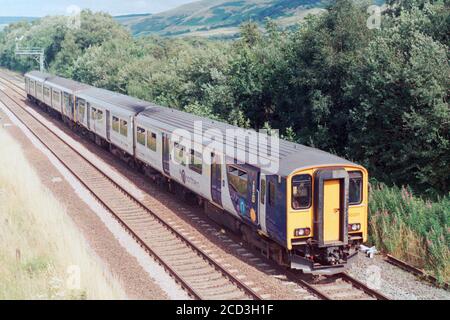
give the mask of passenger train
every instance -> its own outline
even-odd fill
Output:
[[[194,135],[194,123],[201,122],[203,133],[210,129],[223,130],[238,128],[233,126],[154,104],[131,97],[37,71],[25,74],[25,85],[28,99],[58,116],[72,128],[85,134],[99,145],[109,149],[112,153],[136,167],[148,176],[194,197],[210,218],[229,229],[242,235],[247,241],[284,266],[314,274],[332,274],[344,271],[356,255],[360,244],[367,240],[368,218],[368,172],[364,167],[320,150],[282,140],[279,141],[278,168],[275,173],[260,166],[233,159],[225,152],[211,152],[208,156],[210,161],[205,161],[203,140],[192,142],[192,147],[188,149],[174,139],[174,131],[181,129]],[[254,153],[258,155],[258,147],[233,142],[235,147],[246,153],[246,159]]]

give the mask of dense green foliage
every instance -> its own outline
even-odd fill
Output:
[[[397,257],[413,263],[417,266],[435,274],[441,280],[448,281],[450,277],[450,235],[447,229],[449,224],[450,195],[445,196],[432,203],[414,196],[409,188],[387,187],[382,184],[374,183],[372,186],[370,204],[370,238],[377,248],[395,255]]]

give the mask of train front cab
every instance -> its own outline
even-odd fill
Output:
[[[355,166],[330,166],[296,171],[287,178],[287,248],[289,252],[291,268],[302,270],[306,273],[330,274],[344,271],[348,266],[349,262],[356,256],[359,245],[367,240],[368,182],[368,173],[363,167]]]

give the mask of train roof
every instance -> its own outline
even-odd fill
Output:
[[[202,126],[202,134],[211,129],[217,129],[224,135],[228,129],[234,130],[239,129],[249,133],[256,133],[256,131],[245,129],[218,121],[213,120],[178,110],[170,108],[155,105],[149,102],[111,91],[94,87],[72,80],[36,71],[32,71],[25,75],[39,80],[66,91],[77,92],[77,96],[93,103],[105,104],[126,111],[131,112],[144,121],[149,121],[160,129],[170,132],[180,129],[185,130],[194,136],[194,122],[201,122]],[[278,170],[277,174],[281,176],[288,176],[297,170],[320,166],[360,166],[347,160],[321,150],[279,139],[279,157]],[[233,148],[237,147],[237,149],[245,152],[247,160],[252,156],[259,156],[274,161],[258,151],[262,147],[258,141],[255,145],[254,141],[242,144],[239,140],[231,142],[224,139],[224,145]]]
[[[31,71],[27,73],[26,72],[25,77],[26,77],[39,81],[43,82],[48,78],[52,77],[52,75],[50,74],[38,71]]]
[[[69,93],[74,93],[74,92],[90,88],[91,86],[69,79],[64,78],[57,76],[53,76],[51,77],[46,79],[45,84],[48,84],[61,90],[65,91]]]
[[[280,139],[279,142],[279,156],[278,175],[283,176],[287,176],[300,169],[304,169],[317,166],[324,166],[328,165],[333,166],[344,165],[359,166],[347,160],[321,150]],[[154,123],[159,123],[159,128],[171,132],[177,129],[183,129],[194,135],[194,122],[202,121],[202,133],[212,129],[217,129],[225,135],[227,129],[240,129],[248,132],[257,133],[253,130],[244,129],[231,125],[170,108],[158,106],[154,106],[145,110],[138,115],[138,118],[144,118]],[[240,144],[233,141],[231,146],[229,141],[228,145],[233,148],[236,146],[239,150],[244,150],[248,160],[250,154],[263,157],[259,152],[260,144],[248,143]],[[227,145],[225,138],[225,144]]]
[[[148,107],[153,106],[151,103],[132,97],[126,95],[100,88],[91,87],[77,94],[77,97],[84,99],[91,102],[100,104],[105,103],[112,106],[122,108],[135,114],[142,111]]]

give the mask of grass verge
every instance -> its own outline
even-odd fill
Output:
[[[450,270],[450,242],[449,227],[450,203],[450,194],[433,202],[428,201],[414,195],[409,188],[389,187],[380,183],[373,183],[371,187],[369,209],[369,228],[370,240],[378,248],[410,263],[417,267],[421,268],[434,275],[441,281],[449,282]]]
[[[107,270],[100,260],[90,248],[80,232],[70,219],[64,206],[44,187],[36,173],[27,161],[19,145],[6,133],[5,129],[0,128],[0,299],[124,299],[126,296],[119,283]]]

